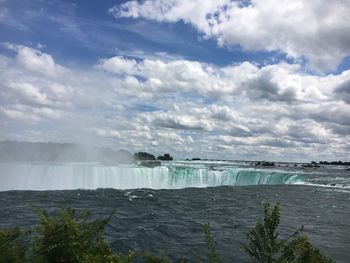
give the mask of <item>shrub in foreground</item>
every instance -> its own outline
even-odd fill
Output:
[[[165,256],[156,256],[147,251],[131,251],[126,254],[114,253],[103,237],[104,228],[112,216],[102,219],[88,220],[88,214],[76,215],[73,209],[60,210],[58,216],[50,216],[46,211],[38,210],[40,225],[24,233],[18,228],[0,229],[0,263],[20,263],[24,262],[43,263],[129,263],[134,262],[157,263],[171,263],[170,259]],[[250,257],[251,262],[264,263],[329,263],[334,262],[321,254],[319,250],[313,247],[305,235],[301,235],[302,229],[296,232],[286,239],[280,239],[277,231],[280,221],[280,209],[278,205],[271,209],[267,203],[264,208],[264,220],[258,220],[255,227],[247,234],[247,242],[242,244],[242,250]],[[210,230],[210,224],[205,224],[204,231],[208,253],[207,263],[224,263],[223,258],[216,252],[216,245]]]
[[[73,209],[66,210],[61,210],[59,215],[55,217],[50,217],[46,211],[39,211],[40,225],[34,229],[33,234],[33,262],[43,263],[46,262],[54,263],[65,262],[89,263],[98,262],[131,262],[132,254],[124,255],[112,252],[109,246],[104,239],[103,232],[106,225],[109,221],[110,217],[103,219],[99,219],[92,221],[87,221],[88,213],[79,217],[75,217],[75,213]]]
[[[8,262],[19,263],[24,262],[25,250],[24,244],[23,243],[21,239],[22,231],[17,227],[14,228],[4,229],[0,229],[0,263],[10,263]]]
[[[321,254],[319,250],[313,247],[309,241],[307,236],[299,234],[303,231],[303,227],[286,239],[280,239],[277,231],[280,221],[280,206],[278,205],[274,206],[270,212],[269,204],[265,204],[264,209],[264,216],[263,220],[258,220],[254,229],[251,230],[247,235],[247,243],[242,244],[242,250],[250,257],[251,262],[268,263],[330,263],[334,261]]]

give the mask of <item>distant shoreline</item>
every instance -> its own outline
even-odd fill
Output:
[[[174,159],[170,154],[166,153],[157,157],[150,153],[146,152],[139,152],[132,154],[125,150],[120,150],[116,151],[105,147],[92,147],[71,143],[37,142],[0,141],[0,161],[18,161],[41,162],[98,162],[104,164],[136,164],[143,161],[150,162],[154,161],[154,164],[158,164],[162,161],[170,161]],[[204,159],[196,157],[189,159],[179,159],[176,161],[202,161],[245,162],[248,164],[256,166],[276,166],[279,164],[295,165],[306,168],[311,167],[316,168],[321,165],[331,165],[350,166],[350,161],[320,161],[302,162],[284,161],[280,162],[259,160],[232,160]]]

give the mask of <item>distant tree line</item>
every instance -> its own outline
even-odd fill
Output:
[[[145,152],[136,152],[138,153],[134,153],[134,156],[136,160],[156,160],[155,156],[152,154]]]
[[[158,155],[157,160],[169,161],[173,160],[173,157],[168,154],[164,154],[163,156],[159,156]]]
[[[157,159],[154,155],[147,152],[138,152],[134,154],[135,159],[138,160],[142,161],[149,160],[156,160],[169,161],[173,160],[173,157],[168,154],[167,153],[162,156],[158,156]]]
[[[319,164],[326,165],[350,165],[350,162],[334,161],[329,162],[327,161],[320,161]]]

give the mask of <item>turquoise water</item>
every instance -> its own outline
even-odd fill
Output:
[[[113,250],[126,252],[133,249],[144,249],[159,253],[163,252],[179,262],[184,258],[190,262],[198,261],[198,255],[205,257],[207,253],[203,231],[203,224],[210,223],[217,243],[219,252],[227,262],[250,262],[240,249],[240,245],[248,231],[255,225],[257,218],[262,216],[263,202],[280,203],[282,207],[282,215],[280,232],[282,236],[295,231],[302,225],[313,244],[336,261],[340,263],[349,262],[350,200],[350,174],[346,167],[338,166],[324,166],[317,168],[306,168],[299,165],[282,163],[272,167],[255,166],[247,162],[217,161],[175,161],[163,163],[154,169],[139,166],[105,165],[98,163],[34,163],[24,162],[0,163],[0,227],[20,226],[29,227],[37,224],[37,216],[34,211],[34,207],[43,208],[55,213],[61,207],[71,207],[79,211],[88,211],[98,217],[109,216],[113,210],[117,212],[106,229],[105,235]]]
[[[104,165],[97,163],[42,163],[8,162],[6,163],[0,163],[0,178],[2,182],[0,186],[0,191],[13,190],[56,190],[79,189],[92,189],[103,188],[126,189],[151,188],[152,189],[178,189],[192,187],[236,186],[257,185],[265,185],[294,184],[303,183],[303,175],[297,172],[279,170],[277,169],[259,169],[230,164],[228,167],[220,163],[212,163],[208,164],[189,162],[187,167],[183,163],[175,162],[163,163],[161,167],[149,168],[135,165],[131,166],[122,166]]]

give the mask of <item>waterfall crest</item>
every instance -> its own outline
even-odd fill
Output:
[[[96,163],[0,163],[1,178],[0,191],[15,190],[55,190],[78,189],[91,189],[104,188],[127,189],[147,188],[158,189],[177,189],[191,187],[203,187],[227,185],[236,186],[268,184],[270,185],[283,184],[294,184],[302,182],[302,176],[292,173],[280,172],[265,170],[258,170],[246,168],[232,168],[225,170],[212,170],[204,168],[169,167],[161,166],[154,168],[150,168],[134,166],[107,166]]]

